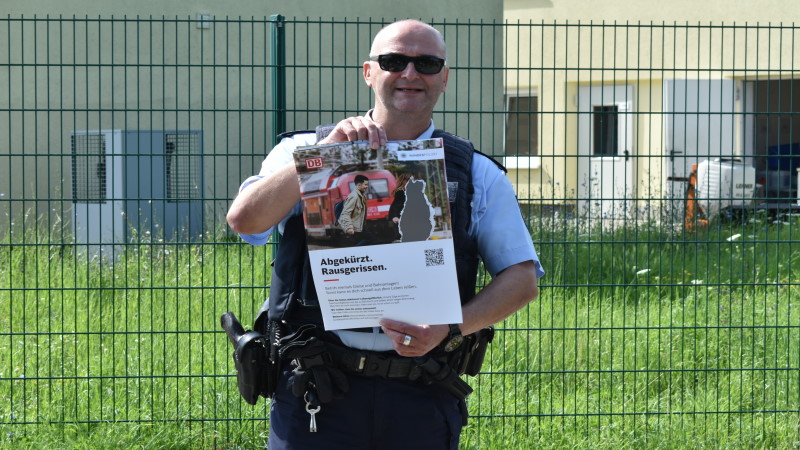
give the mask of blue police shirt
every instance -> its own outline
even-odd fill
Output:
[[[477,239],[478,250],[485,267],[492,277],[512,265],[527,261],[534,261],[537,278],[541,278],[545,273],[542,267],[532,241],[529,231],[521,214],[513,187],[503,171],[487,158],[477,155],[473,159],[471,170],[474,190],[469,234]],[[268,176],[293,161],[293,151],[296,147],[316,144],[316,137],[315,133],[302,133],[285,138],[272,150],[264,161],[259,175],[248,178],[240,187],[240,191],[256,180]],[[351,347],[366,350],[387,351],[393,349],[390,339],[376,329],[373,333],[338,331],[337,333],[344,343]],[[273,231],[274,227],[262,233],[250,235],[240,235],[245,241],[254,245],[265,245]],[[285,224],[289,217],[302,214],[302,206],[299,201],[278,225],[278,231],[282,233]],[[418,139],[429,139],[435,128],[432,120],[430,126]]]

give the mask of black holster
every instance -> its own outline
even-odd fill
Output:
[[[489,343],[494,339],[494,327],[486,327],[472,334],[464,336],[465,341],[459,351],[454,352],[453,358],[448,362],[459,375],[467,374],[465,375],[475,376],[479,373],[482,366]]]
[[[234,348],[233,357],[237,373],[237,382],[240,394],[245,401],[252,405],[256,404],[259,396],[266,398],[271,398],[275,391],[279,374],[281,369],[280,360],[277,353],[277,343],[284,332],[282,324],[278,321],[268,320],[260,324],[256,322],[256,331],[245,330],[232,312],[227,312],[221,316],[221,324]]]

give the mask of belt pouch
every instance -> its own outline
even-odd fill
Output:
[[[264,368],[264,375],[265,383],[262,394],[265,398],[271,398],[274,394],[277,387],[278,379],[282,368],[281,359],[278,353],[279,347],[279,341],[286,333],[286,327],[282,322],[275,320],[268,320],[266,327],[266,335],[268,339],[267,352],[268,350],[268,361]]]

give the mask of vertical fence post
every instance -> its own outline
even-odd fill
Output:
[[[285,17],[281,15],[278,14],[270,16],[271,24],[271,50],[270,61],[272,69],[272,98],[273,118],[272,122],[273,128],[273,146],[278,143],[277,135],[285,131],[286,123],[286,78],[285,55],[285,32],[284,25]]]

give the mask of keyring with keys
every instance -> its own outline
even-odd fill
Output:
[[[321,406],[317,405],[316,407],[312,407],[312,403],[308,400],[308,392],[303,396],[306,403],[305,409],[310,415],[310,423],[309,432],[318,432],[317,425],[315,415],[321,410]]]

